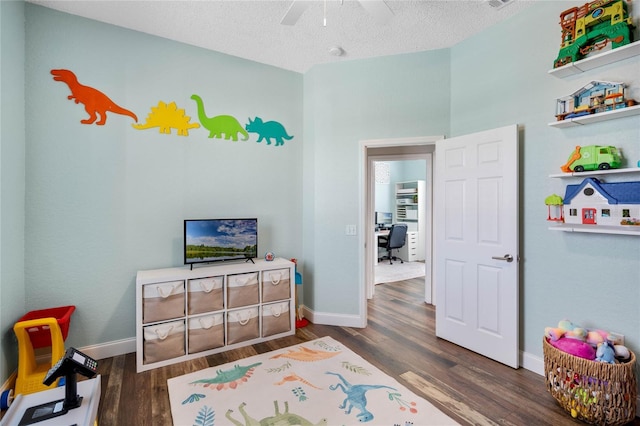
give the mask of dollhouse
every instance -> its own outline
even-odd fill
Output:
[[[586,178],[580,184],[572,185],[567,185],[564,200],[563,210],[564,222],[568,224],[578,224],[600,226],[627,226],[640,225],[640,181],[628,182],[605,183],[593,178]]]

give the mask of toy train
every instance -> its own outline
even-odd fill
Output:
[[[628,13],[627,3],[623,0],[597,0],[585,4],[579,7],[574,7],[563,11],[560,15],[560,23],[562,35],[561,47],[557,58],[554,62],[554,69],[585,57],[592,52],[604,49],[610,42],[612,49],[628,44],[632,41],[634,27]]]
[[[594,114],[636,105],[636,100],[625,98],[625,84],[623,83],[600,81],[593,81],[571,94],[557,99],[556,117],[558,121],[590,114]]]

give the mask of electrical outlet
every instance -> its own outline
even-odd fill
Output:
[[[616,345],[624,345],[624,335],[619,333],[613,332],[609,332],[609,340]]]

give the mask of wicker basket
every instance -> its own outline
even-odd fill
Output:
[[[636,358],[632,351],[630,361],[618,364],[612,364],[593,361],[577,357],[561,351],[549,344],[546,338],[543,338],[543,346],[545,370],[545,380],[547,388],[551,394],[566,411],[574,417],[591,424],[608,425],[623,425],[633,420],[636,413],[636,401],[637,393],[635,369]]]

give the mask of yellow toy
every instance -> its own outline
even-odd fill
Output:
[[[42,383],[48,371],[65,353],[64,342],[60,326],[56,318],[51,317],[17,322],[14,326],[14,331],[17,337],[19,350],[18,369],[15,388],[15,394],[29,394],[48,389],[57,387],[58,380],[50,386],[46,386]],[[34,347],[29,336],[29,328],[48,327],[51,337],[51,361],[38,364],[36,361]]]

